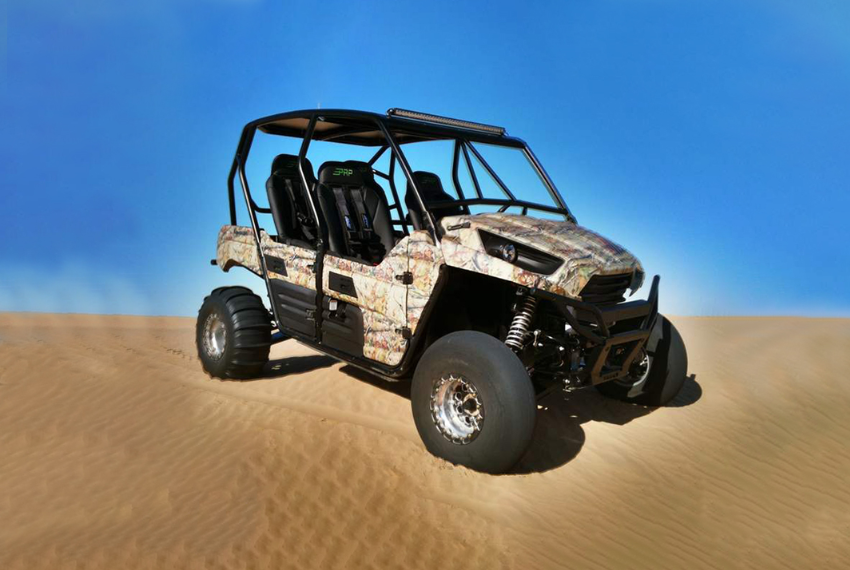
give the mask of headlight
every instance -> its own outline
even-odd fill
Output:
[[[501,244],[497,249],[500,256],[503,260],[509,263],[514,263],[517,259],[517,251],[515,245],[511,243]]]
[[[483,230],[478,231],[485,249],[488,254],[521,268],[538,274],[549,275],[553,273],[563,264],[563,260],[523,244],[511,241],[503,237]]]

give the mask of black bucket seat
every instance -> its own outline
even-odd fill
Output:
[[[380,262],[386,253],[392,246],[392,235],[388,210],[385,201],[376,196],[374,190],[368,186],[361,171],[350,162],[329,161],[323,164],[319,170],[317,193],[318,202],[327,227],[327,243],[330,251],[340,255],[359,258],[366,262],[376,264]],[[389,241],[383,241],[389,234]]]
[[[417,171],[412,174],[420,191],[421,198],[427,207],[436,204],[455,201],[456,199],[444,191],[440,178],[434,173],[423,171]],[[416,230],[427,229],[423,221],[423,213],[409,180],[405,196],[405,201],[411,221]],[[436,222],[440,219],[447,216],[461,215],[467,213],[461,205],[455,205],[444,208],[430,210]]]
[[[307,197],[315,185],[315,179],[311,163],[305,158],[305,174],[309,187],[305,189],[298,168],[298,157],[288,154],[280,154],[274,159],[270,176],[266,184],[269,203],[278,236],[286,239],[311,242],[315,239],[316,225]]]
[[[384,190],[375,180],[372,168],[367,162],[349,160],[345,162],[360,172],[365,186],[364,201],[368,212],[372,219],[374,230],[387,251],[391,250],[395,244],[395,237],[393,231],[389,208]]]

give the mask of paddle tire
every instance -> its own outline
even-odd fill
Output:
[[[214,290],[204,301],[199,312],[196,328],[196,345],[203,368],[210,376],[225,379],[247,379],[260,375],[269,358],[272,326],[271,318],[261,299],[246,287],[226,287]]]
[[[412,412],[417,429],[426,447],[433,455],[482,472],[503,473],[512,468],[526,452],[532,439],[536,418],[536,403],[534,389],[525,367],[513,352],[496,338],[476,331],[461,331],[449,334],[435,342],[423,355],[414,373],[411,394]]]
[[[678,394],[686,379],[688,364],[686,348],[680,334],[668,319],[659,314],[654,328],[649,338],[642,358],[638,358],[632,375],[619,381],[611,381],[596,385],[597,390],[608,397],[630,403],[653,406],[664,406]]]

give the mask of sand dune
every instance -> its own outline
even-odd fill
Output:
[[[550,395],[542,403],[534,446],[513,475],[493,477],[449,465],[425,453],[411,419],[405,384],[385,384],[289,341],[274,348],[267,378],[248,382],[222,382],[206,378],[194,356],[192,319],[5,314],[0,323],[0,569],[225,568],[837,568],[850,566],[850,329],[849,320],[764,318],[674,318],[689,347],[691,380],[671,407],[654,410],[607,401],[593,391]]]

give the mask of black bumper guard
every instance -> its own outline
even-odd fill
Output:
[[[597,384],[626,377],[635,359],[645,345],[655,324],[658,312],[658,289],[660,277],[656,275],[653,279],[650,291],[647,299],[627,302],[609,306],[598,306],[540,291],[533,292],[538,296],[551,301],[558,307],[573,330],[586,340],[591,347],[585,366],[579,374],[587,376],[591,384]],[[610,332],[609,326],[617,322],[641,318],[639,327],[632,330],[615,333]]]

